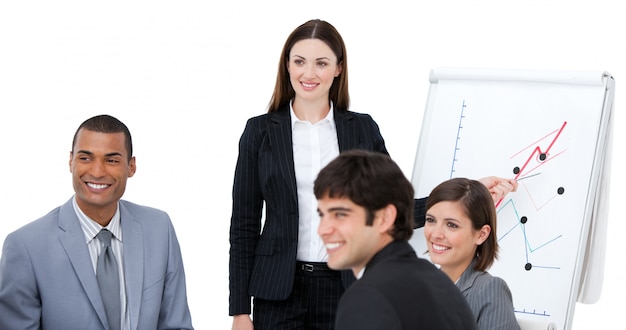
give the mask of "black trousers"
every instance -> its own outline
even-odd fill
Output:
[[[338,302],[341,295],[345,291],[339,271],[330,270],[324,263],[310,263],[298,262],[293,290],[288,299],[280,301],[272,301],[255,298],[253,302],[253,321],[255,330],[330,330],[334,329],[334,323]]]

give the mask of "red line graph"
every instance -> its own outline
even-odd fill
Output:
[[[511,157],[512,158],[518,155],[522,152],[530,148],[534,147],[533,151],[516,174],[514,179],[517,180],[524,175],[529,174],[536,169],[541,165],[548,161],[548,155],[550,155],[550,151],[563,131],[568,121],[565,121],[559,129],[549,133],[522,150]],[[548,147],[544,150],[537,144],[541,141],[554,134],[555,135]],[[536,157],[540,157],[541,164],[531,168],[527,169],[532,160],[536,158]],[[496,204],[496,209],[502,201],[502,198]],[[550,157],[551,158],[558,156],[560,153]]]

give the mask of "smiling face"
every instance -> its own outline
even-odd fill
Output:
[[[128,151],[126,147],[124,133],[104,133],[81,129],[77,134],[75,144],[71,153],[69,162],[77,204],[86,215],[104,226],[108,223],[116,211],[117,203],[124,193],[128,177],[132,177],[136,171],[135,158],[128,159]]]
[[[491,231],[490,225],[485,225],[479,230],[474,229],[471,220],[467,215],[461,203],[456,201],[443,201],[435,204],[427,210],[424,232],[430,257],[433,262],[441,266],[441,269],[455,282],[469,265],[473,259],[476,253],[477,246],[481,244],[486,240]]]
[[[327,195],[318,200],[318,212],[320,216],[320,221],[318,232],[326,247],[328,255],[328,266],[333,269],[351,269],[356,277],[375,254],[392,240],[389,230],[393,225],[395,217],[395,207],[390,205],[383,209],[375,212],[373,223],[371,226],[366,225],[367,210],[346,198],[332,198]]]
[[[329,99],[329,92],[334,80],[341,72],[341,68],[337,63],[337,56],[326,43],[319,39],[304,39],[295,43],[291,49],[287,65],[291,84],[296,94],[296,102],[306,101],[311,102],[323,102],[328,103]]]

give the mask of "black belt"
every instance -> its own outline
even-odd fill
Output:
[[[338,271],[332,269],[328,267],[327,263],[323,262],[308,262],[296,261],[296,270],[303,273],[318,274],[326,273],[327,274],[338,274]]]

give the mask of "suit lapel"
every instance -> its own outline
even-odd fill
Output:
[[[334,117],[337,133],[339,148],[340,153],[346,150],[355,149],[359,144],[359,140],[357,126],[356,127],[357,122],[352,114],[346,111],[334,111]]]
[[[291,194],[296,200],[297,198],[294,163],[291,120],[288,106],[270,114],[268,122],[268,133],[274,159],[276,159],[281,172],[285,174],[285,178]],[[346,111],[334,111],[334,117],[337,133],[339,148],[340,152],[347,150],[358,148],[360,141],[359,130],[354,116],[350,113]]]
[[[272,147],[273,158],[277,161],[280,171],[280,172],[285,173],[285,179],[289,188],[290,193],[294,199],[297,199],[296,183],[294,163],[291,121],[288,106],[285,112],[283,108],[281,111],[271,113],[269,117],[268,126],[268,133],[271,147]]]
[[[474,270],[475,263],[477,262],[475,258],[468,267],[463,273],[459,279],[456,284],[465,297],[467,294],[467,290],[471,289],[476,279],[481,273],[481,272]]]
[[[72,200],[61,206],[59,213],[59,227],[63,232],[59,237],[60,242],[66,252],[72,266],[79,280],[98,316],[104,326],[105,322],[106,316],[94,270],[85,240],[85,236],[77,216],[73,207]]]
[[[144,246],[142,229],[135,219],[134,213],[122,202],[120,202],[120,218],[122,229],[124,264],[124,273],[125,279],[127,300],[128,304],[127,309],[130,314],[131,325],[137,325],[139,319],[140,305],[142,297],[142,290],[144,274]]]

